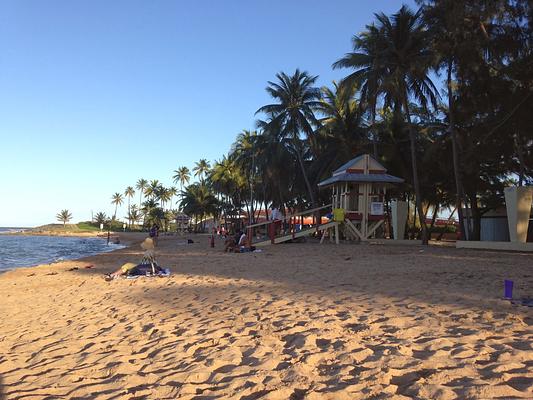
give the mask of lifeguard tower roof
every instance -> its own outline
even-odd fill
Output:
[[[183,213],[180,212],[175,215],[175,220],[180,223],[188,223],[191,218],[187,215]]]
[[[331,177],[323,181],[318,184],[319,187],[325,187],[338,182],[371,183],[387,183],[396,184],[404,182],[404,179],[387,174],[387,170],[376,160],[368,154],[363,154],[349,161],[334,171]]]

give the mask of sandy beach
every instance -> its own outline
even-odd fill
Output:
[[[533,263],[531,255],[463,250],[441,247],[371,245],[289,244],[266,247],[261,253],[224,254],[221,239],[212,250],[206,236],[194,236],[195,244],[182,245],[177,237],[161,237],[158,250],[160,262],[172,270],[172,277],[106,281],[101,276],[130,261],[139,261],[142,253],[138,245],[142,237],[129,236],[132,247],[75,261],[15,270],[0,275],[0,391],[6,399],[300,399],[466,399],[533,398],[533,309],[502,300],[504,278],[515,281],[515,297],[533,297]]]

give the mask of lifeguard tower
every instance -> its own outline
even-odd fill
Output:
[[[387,188],[392,185],[404,182],[401,178],[387,174],[387,169],[367,153],[349,161],[333,172],[332,176],[318,184],[319,188],[332,188],[332,204],[334,220],[340,223],[344,222],[346,226],[345,232],[350,231],[355,238],[364,241],[369,239],[384,222],[385,218],[384,207],[384,200]]]
[[[392,185],[402,183],[403,179],[387,174],[387,170],[377,161],[368,154],[364,154],[351,160],[333,172],[332,176],[318,184],[319,188],[332,188],[332,203],[327,205],[285,216],[277,222],[285,224],[285,228],[279,232],[272,228],[275,222],[271,220],[246,226],[250,242],[256,246],[260,246],[281,243],[310,235],[321,234],[320,244],[324,242],[327,232],[331,231],[330,240],[334,237],[337,244],[339,244],[339,231],[343,228],[345,236],[361,241],[367,241],[385,221],[384,200],[387,188]],[[392,206],[393,212],[393,228],[396,238],[403,238],[403,234],[407,215],[406,202],[394,202]],[[258,228],[270,233],[266,236],[258,235],[257,241],[253,241],[254,233]],[[318,215],[325,212],[333,214],[333,218],[326,218]],[[304,217],[313,221],[307,224],[296,222],[304,221]]]
[[[181,212],[179,212],[175,215],[176,229],[176,230],[181,236],[188,230],[191,218],[187,215]]]

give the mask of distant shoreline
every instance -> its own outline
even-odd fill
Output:
[[[48,236],[71,237],[99,237],[103,238],[107,237],[107,231],[67,231],[45,230],[39,230],[36,228],[23,231],[13,232],[9,232],[3,233],[4,235],[17,236]],[[124,232],[120,232],[110,231],[110,236],[115,237]]]
[[[0,228],[1,235],[20,236],[45,236],[68,237],[96,237],[107,238],[108,230],[90,229],[79,228],[77,224],[68,224],[64,226],[60,224],[49,224],[35,227],[6,227]],[[120,234],[125,233],[120,231],[109,231],[110,236],[114,238]],[[1,229],[7,229],[3,232]]]

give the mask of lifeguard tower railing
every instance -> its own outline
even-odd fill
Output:
[[[338,223],[333,221],[333,219],[324,218],[324,216],[332,212],[332,204],[331,204],[287,215],[279,220],[271,220],[246,226],[246,229],[249,241],[252,245],[257,246],[282,243],[288,241],[301,237],[308,236],[335,227]],[[303,224],[306,216],[312,218],[311,224]]]

